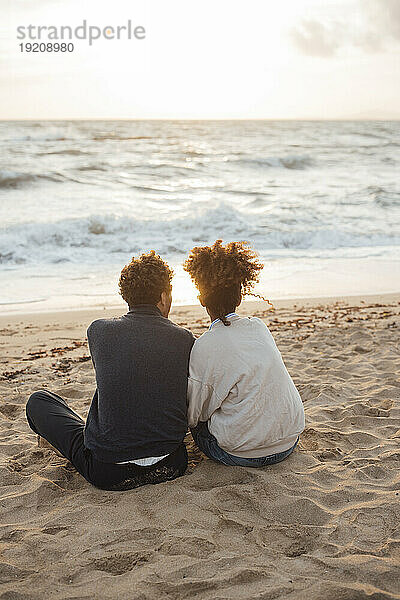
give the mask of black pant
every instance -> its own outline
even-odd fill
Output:
[[[84,446],[84,431],[85,423],[79,415],[74,412],[60,396],[47,391],[39,391],[32,394],[27,402],[26,411],[28,423],[34,432],[44,438],[68,459],[76,469],[88,482],[101,489],[121,491],[138,487],[142,485],[159,483],[174,479],[184,474],[188,461],[186,448],[184,443],[179,444],[178,448],[168,456],[154,465],[145,467],[139,466],[132,463],[123,465],[101,462],[95,459],[90,450]]]

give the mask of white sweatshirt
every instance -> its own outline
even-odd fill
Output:
[[[271,333],[265,323],[256,317],[242,318],[235,314],[230,317],[231,326],[224,326],[220,320],[213,323],[211,328],[196,340],[192,349],[190,359],[188,387],[188,415],[190,428],[196,426],[199,421],[208,421],[209,432],[215,436],[221,448],[234,456],[250,458],[262,457],[285,451],[293,445],[305,426],[305,419],[303,405],[299,394],[287,370]]]

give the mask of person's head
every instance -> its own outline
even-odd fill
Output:
[[[140,255],[138,258],[133,257],[130,263],[122,269],[119,281],[119,287],[121,296],[127,303],[130,309],[137,305],[146,304],[150,304],[158,307],[163,315],[167,318],[171,306],[172,298],[172,290],[171,281],[173,276],[173,272],[165,262],[153,250],[148,253]]]
[[[259,273],[264,265],[258,260],[257,255],[249,246],[248,242],[233,242],[223,245],[222,240],[218,240],[211,246],[197,247],[193,248],[184,264],[184,270],[188,272],[200,292],[199,297],[200,302],[206,309],[212,319],[220,318],[224,325],[231,325],[225,316],[236,309],[240,305],[243,295],[250,292],[255,283],[259,281]]]

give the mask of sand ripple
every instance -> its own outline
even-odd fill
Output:
[[[298,309],[307,325],[293,328],[294,311],[282,310],[276,312],[274,335],[305,402],[307,426],[297,450],[286,462],[260,470],[223,467],[203,458],[188,439],[191,460],[188,474],[176,481],[120,493],[100,491],[88,485],[66,461],[45,448],[38,448],[25,422],[23,407],[29,392],[47,382],[55,391],[66,396],[76,410],[86,414],[94,381],[81,344],[81,324],[60,329],[60,323],[42,330],[23,330],[24,324],[13,324],[4,335],[7,351],[0,367],[7,375],[0,379],[0,513],[1,525],[0,600],[85,599],[133,598],[137,600],[176,598],[224,599],[371,600],[400,599],[400,466],[399,304],[384,308],[355,307],[341,313],[338,308]],[[37,359],[21,363],[28,352]],[[385,311],[390,317],[378,318]]]

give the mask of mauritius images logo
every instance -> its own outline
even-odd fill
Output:
[[[77,26],[63,25],[22,25],[17,27],[17,39],[26,42],[52,42],[56,43],[63,42],[86,41],[91,47],[96,40],[144,40],[146,37],[146,28],[142,25],[134,25],[130,19],[124,25],[107,25],[103,26],[88,24],[87,20],[83,20],[83,22]]]

